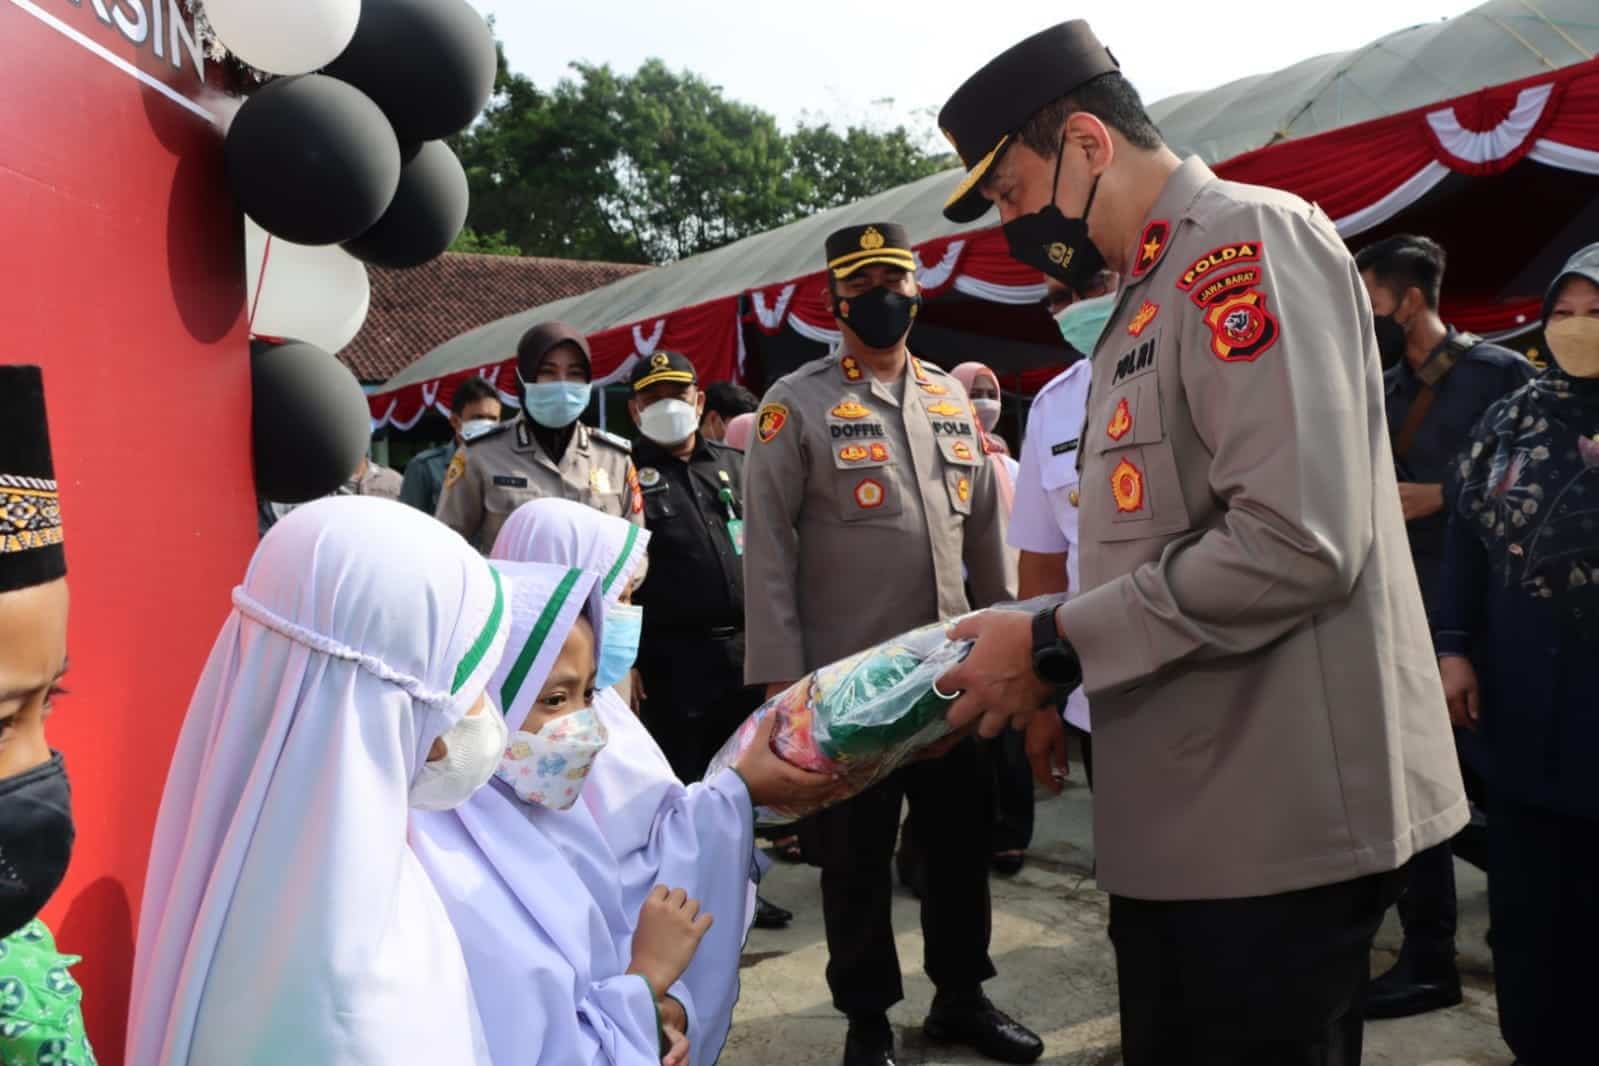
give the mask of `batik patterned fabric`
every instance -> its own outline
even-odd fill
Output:
[[[58,953],[52,934],[37,918],[0,942],[0,1066],[95,1066],[96,1059],[86,1035],[81,1012],[82,989],[68,972],[81,958]]]
[[[1486,546],[1497,577],[1536,598],[1553,602],[1565,619],[1587,635],[1599,639],[1599,381],[1573,379],[1553,367],[1491,407],[1477,426],[1467,450],[1460,459],[1450,488],[1457,514]]]

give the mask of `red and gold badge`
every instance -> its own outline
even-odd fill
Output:
[[[831,410],[831,414],[835,417],[851,420],[857,420],[868,416],[872,413],[867,407],[853,400],[845,400]]]
[[[942,400],[936,403],[928,405],[926,409],[931,414],[946,417],[966,416],[969,412],[951,401]]]
[[[1136,278],[1145,274],[1155,266],[1166,246],[1170,231],[1169,221],[1158,219],[1147,224],[1140,237],[1138,257],[1131,274]]]
[[[862,480],[856,487],[854,491],[854,497],[858,506],[863,509],[875,509],[883,504],[885,497],[884,489],[879,482],[870,478]]]
[[[788,409],[784,405],[777,403],[768,403],[761,408],[758,414],[756,430],[758,440],[764,444],[769,443],[776,438],[787,422],[789,415]]]
[[[1128,326],[1127,330],[1130,335],[1137,337],[1154,321],[1160,310],[1159,305],[1146,300],[1135,314]]]
[[[856,463],[866,460],[869,454],[867,447],[859,444],[850,444],[841,449],[838,454],[840,459],[847,463]]]
[[[1144,480],[1142,472],[1129,459],[1122,459],[1112,472],[1110,480],[1117,511],[1121,513],[1131,513],[1141,511],[1144,505]]]
[[[1236,293],[1217,302],[1205,315],[1205,322],[1211,328],[1213,353],[1224,362],[1251,362],[1274,345],[1279,335],[1278,321],[1267,311],[1265,294],[1254,289]]]
[[[889,458],[889,451],[886,444],[874,442],[870,444],[869,449],[871,459],[876,462],[886,462]]]
[[[631,513],[636,514],[643,513],[643,498],[639,476],[633,464],[629,463],[626,477],[626,481],[631,501]]]
[[[1133,428],[1133,420],[1128,399],[1124,396],[1119,401],[1107,426],[1107,435],[1114,441],[1119,441]]]
[[[844,356],[840,362],[841,370],[846,381],[854,383],[862,380],[864,375],[855,356]]]
[[[1177,282],[1177,288],[1186,292],[1209,275],[1233,264],[1260,260],[1263,249],[1260,241],[1245,241],[1219,247],[1194,261]]]
[[[957,460],[970,461],[973,457],[973,453],[969,445],[963,441],[956,441],[952,446],[952,453]]]

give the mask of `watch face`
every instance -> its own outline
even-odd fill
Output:
[[[1080,665],[1074,652],[1068,646],[1059,645],[1035,652],[1034,659],[1035,671],[1042,680],[1054,685],[1075,687],[1081,680]]]

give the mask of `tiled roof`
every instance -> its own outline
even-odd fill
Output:
[[[362,331],[337,355],[363,384],[383,382],[441,343],[481,325],[562,298],[582,294],[647,268],[639,265],[543,258],[448,253],[429,263],[406,271],[368,266],[372,303]]]

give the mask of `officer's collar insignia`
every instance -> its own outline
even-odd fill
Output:
[[[1134,266],[1131,272],[1132,277],[1137,278],[1142,277],[1155,267],[1166,249],[1170,234],[1170,223],[1163,219],[1158,219],[1150,222],[1145,226],[1140,236]]]
[[[864,375],[855,356],[844,356],[840,362],[840,367],[846,381],[853,383],[861,381]]]

